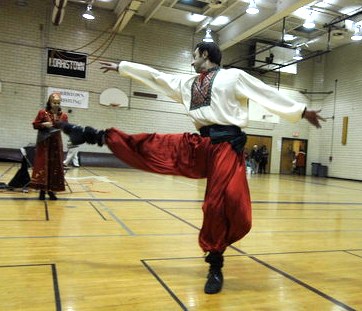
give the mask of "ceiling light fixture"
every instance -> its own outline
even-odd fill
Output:
[[[301,49],[298,47],[295,51],[295,55],[293,57],[294,60],[302,60],[303,58],[301,55]]]
[[[206,16],[200,14],[192,13],[188,15],[188,19],[193,22],[199,22],[203,21],[206,17]]]
[[[284,34],[283,39],[286,41],[292,41],[297,38],[296,36],[289,34]]]
[[[314,19],[312,15],[313,15],[313,11],[310,9],[309,15],[307,17],[303,25],[303,27],[308,28],[306,29],[311,29],[315,28],[315,24]]]
[[[211,30],[208,26],[206,29],[206,33],[204,38],[203,39],[204,42],[214,42],[214,41],[211,34]]]
[[[355,31],[353,35],[351,36],[351,40],[355,41],[359,41],[362,40],[362,36],[361,25],[355,25]]]
[[[250,2],[248,8],[246,9],[246,13],[253,15],[257,14],[258,12],[259,14],[259,10],[256,4],[256,1],[254,0],[250,0]]]
[[[86,11],[82,14],[82,17],[88,20],[94,20],[95,18],[95,17],[92,11],[92,4],[88,4],[87,7]]]

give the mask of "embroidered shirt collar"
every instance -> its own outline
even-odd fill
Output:
[[[199,75],[199,80],[202,82],[207,75],[211,72],[217,71],[221,68],[218,66],[214,66],[216,67],[213,67],[209,69],[206,71],[201,72]]]

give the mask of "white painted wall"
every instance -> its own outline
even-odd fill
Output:
[[[150,20],[146,25],[140,18],[135,17],[123,32],[114,36],[112,43],[105,52],[104,49],[108,44],[111,34],[106,31],[114,23],[115,17],[110,11],[95,10],[98,19],[90,22],[84,21],[80,16],[85,7],[68,2],[63,22],[59,27],[51,24],[52,1],[32,0],[27,7],[20,7],[10,0],[0,0],[0,78],[2,89],[0,96],[0,147],[11,148],[19,148],[35,142],[36,133],[31,124],[38,110],[46,101],[46,88],[50,86],[90,92],[89,109],[74,109],[70,116],[70,122],[102,128],[114,126],[131,133],[144,132],[174,132],[195,131],[182,106],[159,94],[157,100],[133,96],[134,91],[155,93],[153,91],[137,83],[121,77],[114,73],[103,74],[99,69],[98,59],[114,61],[129,60],[143,63],[164,71],[184,73],[191,72],[192,50],[203,34],[194,34],[194,30],[184,26]],[[277,143],[284,137],[292,137],[293,132],[300,132],[299,138],[308,139],[308,170],[310,174],[310,162],[319,162],[329,166],[329,176],[362,180],[362,171],[356,160],[362,149],[360,141],[362,114],[361,100],[362,96],[362,53],[361,42],[334,51],[324,56],[300,63],[298,76],[286,75],[281,78],[281,91],[298,100],[306,102],[310,107],[321,107],[323,115],[332,117],[336,101],[334,125],[330,118],[321,130],[315,130],[303,120],[295,124],[291,124],[282,120],[280,124],[267,124],[259,122],[250,122],[246,132],[250,134],[273,136],[271,167],[271,173],[279,173],[280,152]],[[77,51],[89,54],[89,64],[86,80],[46,75],[46,47]],[[130,96],[130,109],[111,108],[99,105],[99,95],[105,88],[118,87]],[[341,145],[341,124],[343,116],[349,116],[348,142],[346,146]],[[318,91],[334,91],[336,78],[338,80],[337,93],[327,96],[308,96],[300,94],[299,90]],[[238,52],[245,53],[245,47],[235,47],[224,52],[224,64],[238,56]],[[82,146],[82,151],[109,152],[106,147]],[[272,78],[259,77],[268,83],[274,83]],[[332,153],[334,159],[329,163],[329,157]]]

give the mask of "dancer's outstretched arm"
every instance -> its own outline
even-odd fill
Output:
[[[101,66],[100,70],[101,68],[105,74],[107,72],[110,71],[118,71],[118,63],[110,62],[100,61]]]
[[[321,128],[320,120],[325,122],[326,120],[325,118],[321,117],[319,113],[322,111],[320,110],[310,110],[306,109],[303,114],[303,118],[306,119],[306,120],[317,128]]]
[[[313,125],[317,128],[321,128],[320,120],[321,121],[326,121],[326,119],[320,116],[320,114],[321,110],[311,110],[305,109],[304,113],[303,114],[303,118]],[[117,63],[112,62],[100,61],[101,66],[100,69],[105,73],[109,71],[113,71],[118,72],[118,70],[119,64]]]

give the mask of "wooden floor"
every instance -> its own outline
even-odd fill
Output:
[[[190,310],[277,310],[295,311],[300,310],[362,310],[362,183],[323,178],[275,175],[249,176],[253,205],[253,228],[247,237],[230,247],[225,254],[224,290],[218,295],[204,295],[203,288],[208,268],[198,245],[198,234],[202,221],[201,207],[205,181],[153,174],[127,169],[82,167],[69,170],[66,176],[68,187],[66,192],[58,195],[59,201],[38,201],[36,191],[27,192],[0,190],[0,310],[9,311],[22,310],[33,311],[143,310],[147,311]],[[19,164],[1,162],[0,167],[0,182],[8,183],[19,168]]]

